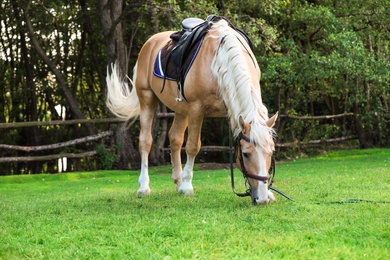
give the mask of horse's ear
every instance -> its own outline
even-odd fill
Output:
[[[239,124],[243,133],[246,134],[248,134],[250,130],[250,124],[246,121],[245,120],[242,116],[241,114],[239,117]]]
[[[241,114],[239,117],[239,124],[241,128],[241,130],[244,130],[245,122],[245,121],[242,116]]]
[[[276,112],[274,116],[273,116],[269,119],[268,119],[266,123],[268,127],[272,127],[274,126],[276,121],[278,117],[278,112]]]

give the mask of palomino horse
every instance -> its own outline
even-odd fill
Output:
[[[164,47],[170,39],[171,31],[158,33],[150,38],[143,46],[134,69],[134,74],[132,83],[134,87],[130,89],[123,79],[119,78],[118,67],[112,66],[112,72],[107,74],[107,104],[110,110],[117,116],[127,121],[139,115],[141,129],[139,137],[139,149],[141,156],[141,170],[139,178],[139,195],[150,195],[148,168],[148,157],[152,143],[151,129],[155,112],[160,101],[176,113],[169,134],[172,169],[172,177],[179,193],[186,195],[193,195],[192,181],[195,158],[201,147],[200,137],[202,124],[204,117],[221,117],[228,116],[233,137],[239,138],[238,145],[242,152],[237,155],[237,167],[248,173],[247,177],[250,188],[250,194],[255,204],[266,204],[275,199],[267,184],[274,146],[273,136],[274,132],[272,128],[277,118],[277,113],[269,120],[267,108],[263,105],[260,90],[260,69],[246,40],[242,35],[228,25],[225,19],[211,24],[209,29],[204,38],[196,58],[186,76],[184,85],[185,101],[177,102],[177,82],[156,77],[153,73],[155,59],[160,49]],[[188,135],[185,149],[187,156],[187,160],[183,170],[180,153],[184,138],[184,133],[188,127]]]

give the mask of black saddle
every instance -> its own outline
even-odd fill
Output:
[[[182,21],[182,26],[183,30],[187,32],[191,32],[194,28],[205,22],[205,20],[198,18],[187,18]]]

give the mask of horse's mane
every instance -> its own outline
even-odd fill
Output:
[[[234,30],[229,27],[226,21],[222,20],[213,25],[211,31],[216,31],[219,39],[219,44],[211,65],[211,69],[218,82],[219,91],[227,109],[233,134],[236,138],[240,134],[241,130],[239,123],[239,116],[242,115],[245,120],[251,123],[251,141],[262,147],[263,151],[271,153],[273,148],[269,145],[272,141],[274,131],[265,124],[268,119],[268,112],[262,102],[259,83],[254,87],[252,77],[258,77],[258,75],[252,75],[248,66],[258,66],[257,63],[253,64],[251,59],[249,65],[245,56],[249,53],[254,60],[254,55],[248,48],[243,46],[245,40],[240,40]]]

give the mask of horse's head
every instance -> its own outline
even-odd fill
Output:
[[[238,167],[243,173],[247,180],[250,187],[250,195],[254,204],[267,204],[271,201],[275,201],[275,197],[269,189],[270,181],[270,170],[273,165],[272,151],[274,150],[274,142],[272,138],[268,139],[266,144],[260,145],[253,140],[250,139],[251,133],[251,124],[244,120],[242,116],[240,116],[239,121],[241,129],[241,133],[238,137],[236,149],[236,163]],[[274,116],[266,121],[267,128],[271,131],[273,125],[275,124],[278,114],[275,114]]]

